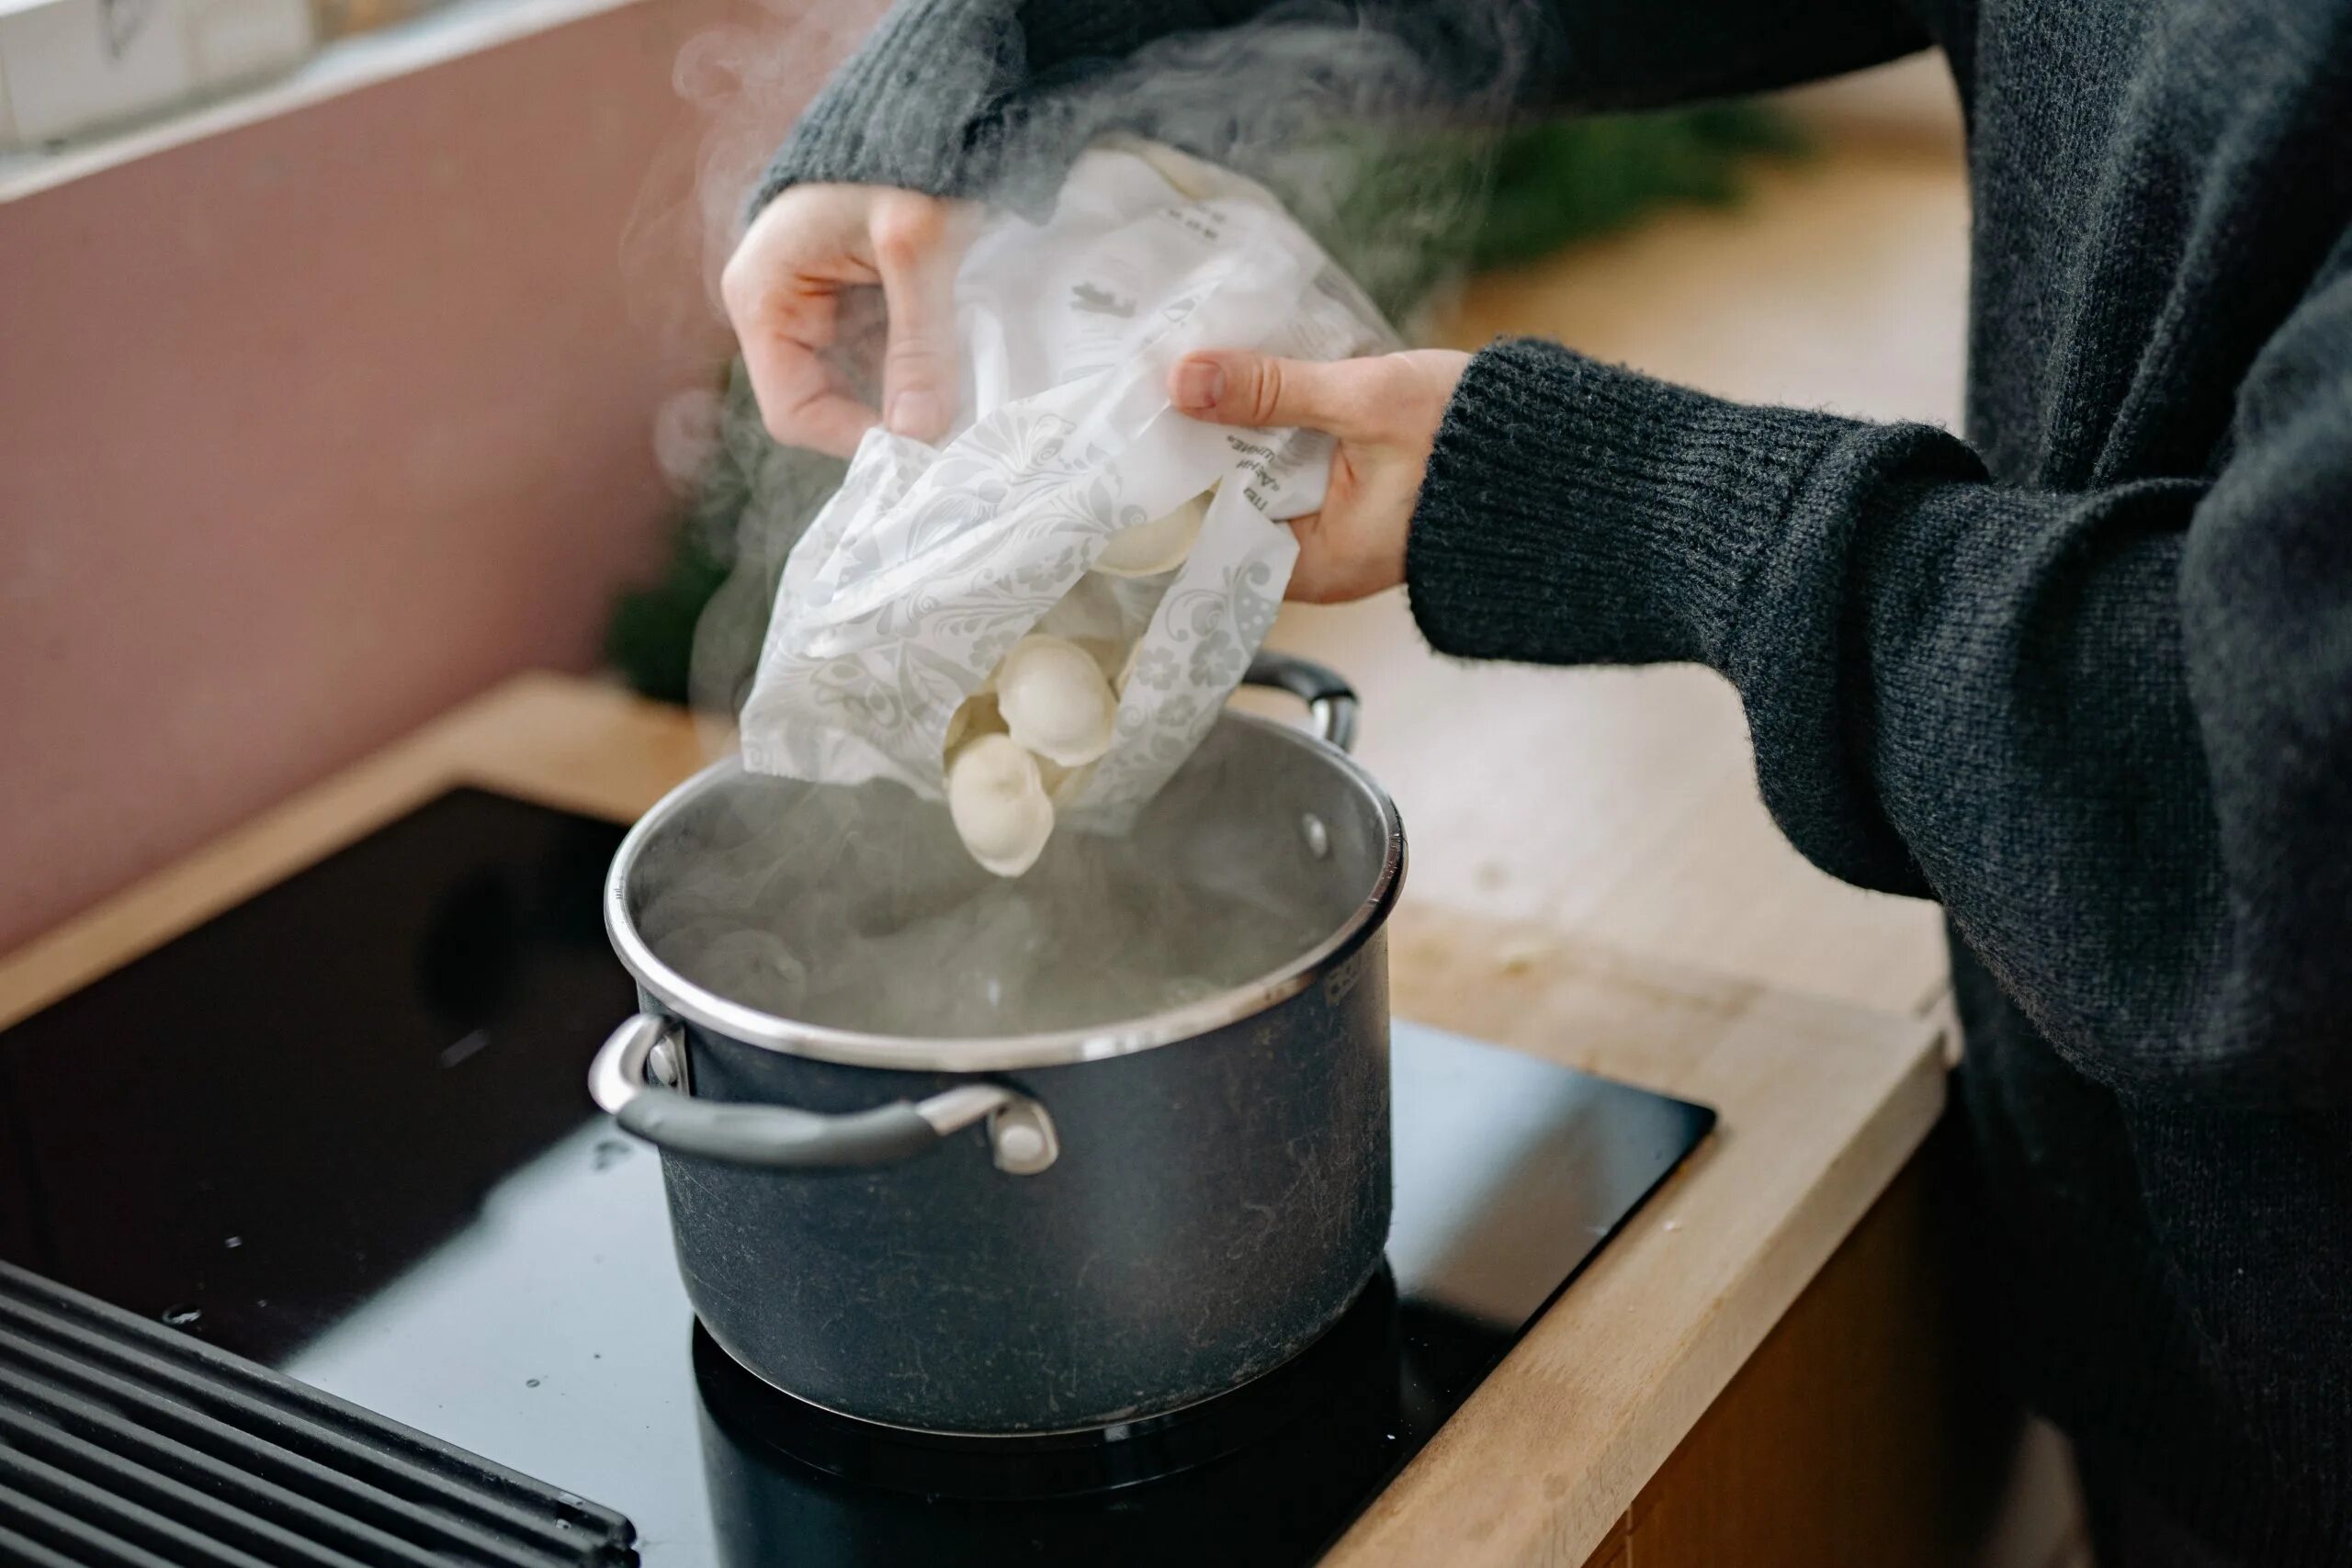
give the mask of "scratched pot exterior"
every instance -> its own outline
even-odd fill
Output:
[[[1376,936],[1322,983],[1250,1020],[1182,1044],[1107,1060],[994,1075],[1050,1108],[1060,1135],[1061,1155],[1048,1170],[1025,1178],[997,1171],[979,1126],[901,1166],[815,1173],[770,1173],[664,1154],[663,1166],[681,1269],[696,1312],[718,1343],[766,1380],[820,1406],[871,1420],[940,1431],[1023,1432],[1095,1426],[1177,1408],[1227,1391],[1301,1351],[1338,1317],[1379,1264],[1389,1220],[1388,1040],[1384,940]],[[962,1080],[797,1058],[688,1027],[690,1069],[695,1096],[845,1111],[932,1093]]]
[[[720,1010],[696,1008],[659,958],[628,939],[643,888],[772,814],[786,783],[714,768],[647,817],[639,866],[617,860],[608,916],[648,1014],[672,1020],[684,1035],[686,1095],[700,1101],[845,1114],[978,1083],[1009,1088],[1045,1107],[1058,1137],[1059,1156],[1036,1175],[1001,1170],[978,1123],[899,1162],[835,1169],[761,1169],[664,1149],[662,1162],[680,1269],[696,1314],[718,1343],[759,1377],[803,1399],[854,1417],[928,1431],[1013,1434],[1096,1427],[1167,1412],[1226,1393],[1298,1353],[1338,1318],[1379,1266],[1391,1211],[1385,919],[1402,876],[1403,837],[1387,797],[1341,752],[1285,727],[1230,713],[1136,830],[1220,874],[1287,889],[1330,920],[1331,939],[1256,986],[1018,1061],[993,1042],[938,1042],[932,1060],[904,1059],[934,1043],[890,1043],[895,1057],[760,1014],[767,1037]],[[978,1046],[1009,1057],[954,1071]]]

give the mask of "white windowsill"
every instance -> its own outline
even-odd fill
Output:
[[[313,105],[346,93],[642,0],[454,0],[435,11],[377,31],[332,41],[290,73],[163,118],[82,138],[55,149],[0,152],[0,205],[144,157]]]

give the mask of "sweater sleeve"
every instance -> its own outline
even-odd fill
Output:
[[[1214,158],[1258,107],[1306,92],[1355,103],[1367,118],[1415,114],[1492,123],[1523,111],[1648,107],[1782,85],[1879,62],[1927,46],[1928,34],[1893,0],[1563,0],[1551,6],[1498,6],[1476,0],[1340,3],[1337,0],[899,0],[801,117],[753,195],[752,211],[792,184],[808,181],[884,184],[945,197],[994,197],[1033,210],[1046,203],[1085,141],[1114,128],[1159,137]],[[1333,84],[1351,73],[1389,81]],[[1152,52],[1181,46],[1155,68]]]
[[[1409,536],[1408,586],[1424,636],[1449,654],[1555,663],[1703,661],[1736,683],[1751,728],[1761,794],[1778,823],[1809,860],[1849,882],[1940,900],[1971,948],[2070,1061],[2122,1093],[2217,1096],[2252,1105],[2339,1105],[2352,1099],[2352,965],[2342,951],[2352,875],[2352,276],[2350,266],[2311,294],[2268,344],[2239,392],[2227,461],[2208,477],[2162,478],[2068,493],[1993,484],[1972,449],[1943,431],[1725,402],[1528,340],[1498,344],[1475,357],[1444,418]]]
[[[982,197],[1022,175],[1021,163],[1037,155],[1023,135],[1023,98],[1089,59],[1123,59],[1155,38],[1218,25],[1218,7],[1203,0],[898,0],[806,109],[767,171],[750,205],[754,212],[791,184],[818,181],[887,185],[942,197]]]

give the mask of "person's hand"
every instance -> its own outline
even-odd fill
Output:
[[[1314,603],[1352,601],[1404,581],[1407,536],[1436,432],[1470,355],[1456,351],[1423,350],[1329,363],[1293,361],[1241,351],[1188,355],[1170,370],[1168,391],[1176,407],[1196,418],[1222,423],[1273,428],[1302,427],[1328,432],[1338,440],[1321,511],[1292,520],[1302,547],[1287,590],[1290,598]]]
[[[766,428],[779,442],[846,457],[873,424],[884,421],[898,434],[929,442],[944,434],[954,418],[960,385],[953,307],[953,282],[976,215],[973,205],[880,186],[814,184],[788,187],[753,220],[721,274],[721,291]],[[842,298],[846,289],[879,285],[888,319],[879,412],[859,400],[832,361],[843,327]]]

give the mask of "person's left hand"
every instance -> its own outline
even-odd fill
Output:
[[[1404,581],[1408,534],[1435,434],[1470,355],[1453,350],[1420,350],[1329,363],[1286,360],[1238,350],[1190,354],[1171,369],[1168,390],[1176,408],[1196,418],[1220,423],[1272,428],[1304,427],[1327,432],[1338,439],[1321,511],[1291,520],[1302,548],[1287,589],[1290,598],[1317,604],[1359,599]]]

